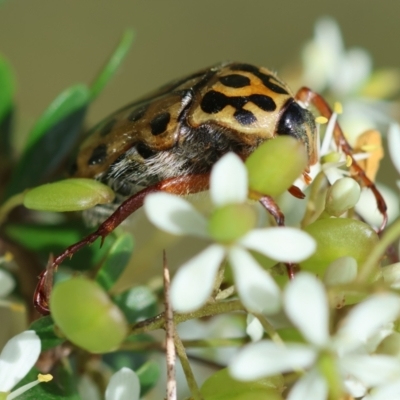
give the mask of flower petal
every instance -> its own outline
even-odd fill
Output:
[[[307,233],[295,228],[287,227],[271,227],[273,228],[259,229],[254,229],[247,234],[240,240],[240,244],[250,249],[255,250],[275,260],[283,262],[300,262],[311,256],[316,251],[316,241]]]
[[[382,220],[382,216],[378,209],[376,205],[376,200],[372,192],[366,188],[362,189],[360,199],[355,207],[356,212],[369,224],[375,226],[380,226]],[[388,187],[380,183],[377,183],[376,186],[386,202],[387,208],[388,219],[389,223],[393,222],[397,218],[399,214],[399,200],[398,195],[395,191]]]
[[[211,245],[179,268],[171,284],[171,302],[175,311],[183,313],[191,312],[197,309],[203,305],[211,295],[215,278],[220,265],[224,258],[225,254],[225,248],[219,245]]]
[[[353,376],[367,387],[370,388],[374,386],[385,384],[399,379],[400,373],[400,363],[397,357],[382,355],[359,355],[351,354],[339,360],[339,367],[345,377],[348,375]]]
[[[327,398],[328,390],[327,382],[324,378],[316,369],[312,369],[312,370],[305,374],[293,387],[288,395],[287,400],[303,400],[307,399],[318,400],[324,400]]]
[[[324,275],[324,281],[327,286],[333,286],[345,284],[352,282],[356,278],[357,272],[357,262],[354,258],[349,256],[344,256],[346,257],[341,257],[333,261],[327,268]]]
[[[248,180],[247,171],[241,159],[235,153],[226,153],[215,165],[212,170],[210,182],[210,193],[213,203],[218,206],[222,206],[228,204],[245,202],[247,200],[248,190]]]
[[[242,302],[248,310],[253,312],[270,314],[275,313],[279,310],[281,301],[280,298],[280,289],[269,273],[265,271],[247,251],[239,247],[233,247],[228,254],[229,260],[233,270],[236,287]]]
[[[394,123],[390,125],[388,132],[388,144],[389,154],[393,164],[399,174],[400,174],[400,156],[399,158],[400,150],[400,127],[398,124]]]
[[[394,321],[399,315],[400,311],[400,298],[392,293],[378,293],[371,296],[364,301],[360,303],[350,311],[342,326],[339,329],[336,336],[336,346],[349,349],[366,343],[367,340],[374,335],[384,326],[389,323]]]
[[[305,272],[297,274],[295,279],[286,286],[284,294],[284,305],[286,313],[295,326],[300,330],[304,337],[312,343],[320,346],[327,345],[329,337],[328,327],[329,313],[328,302],[324,288],[321,282],[314,276]]]
[[[41,350],[41,342],[35,331],[29,330],[16,335],[7,342],[0,355],[0,392],[8,392],[27,374],[37,361]]]
[[[373,390],[371,392],[366,398],[365,396],[365,400],[378,400],[399,399],[400,397],[400,384],[399,380],[388,384]]]
[[[235,356],[229,367],[230,373],[235,379],[242,380],[254,380],[263,377],[270,376],[295,370],[302,368],[306,368],[314,362],[317,356],[316,352],[310,347],[305,345],[288,343],[281,346],[271,341],[266,340],[248,345]]]
[[[154,225],[163,230],[176,235],[192,235],[204,237],[207,237],[206,221],[204,217],[196,210],[192,204],[180,197],[166,193],[154,193],[147,196],[144,202],[144,209],[148,218]]]
[[[105,400],[139,400],[140,392],[140,383],[137,374],[129,368],[123,367],[111,377],[105,393]]]
[[[247,334],[251,339],[254,342],[261,340],[264,334],[264,330],[262,325],[261,324],[258,319],[251,314],[247,314],[247,316],[246,323],[247,321],[246,332]]]

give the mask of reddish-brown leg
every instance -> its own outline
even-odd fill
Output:
[[[373,182],[367,177],[364,170],[357,163],[353,156],[353,150],[352,148],[346,139],[341,128],[337,122],[334,129],[334,135],[335,141],[338,147],[341,148],[344,153],[351,158],[352,162],[351,169],[354,177],[361,185],[370,189],[374,194],[378,208],[383,218],[382,224],[378,230],[378,233],[383,231],[386,226],[388,217],[387,216],[387,207],[385,201]],[[296,93],[296,98],[302,102],[307,106],[312,105],[324,116],[329,119],[333,113],[329,105],[322,96],[314,92],[310,88],[303,87]]]
[[[85,246],[92,243],[99,238],[102,240],[135,211],[142,207],[145,198],[149,193],[164,192],[180,195],[185,195],[208,190],[209,186],[209,174],[203,174],[201,175],[190,175],[182,177],[172,178],[158,183],[143,190],[132,196],[122,203],[112,215],[101,224],[97,230],[80,241],[70,246],[55,258],[51,258],[45,271],[40,274],[39,281],[34,294],[34,307],[43,315],[49,315],[49,305],[48,303],[53,282],[53,278],[54,272],[57,268],[66,258],[71,256]],[[276,220],[278,225],[284,225],[284,216],[277,205],[272,198],[266,196],[260,199],[260,201],[266,209]],[[301,197],[301,190],[292,189],[296,195]]]

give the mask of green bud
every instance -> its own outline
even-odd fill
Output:
[[[308,157],[303,143],[289,136],[279,136],[271,140],[266,141],[253,152],[247,159],[245,163],[249,174],[249,188],[264,195],[277,196],[286,191],[301,174],[308,164]]]
[[[79,211],[91,208],[98,204],[106,204],[112,202],[115,196],[111,188],[95,180],[82,178],[74,178],[43,185],[33,188],[26,193],[23,204],[26,208],[43,211],[61,212],[72,211]]]
[[[329,215],[338,217],[344,213],[351,208],[353,208],[359,200],[361,191],[359,184],[355,180],[351,178],[342,178],[338,180],[329,188],[326,199],[326,206],[325,210]]]
[[[50,308],[52,316],[56,324],[70,341],[76,345],[92,353],[104,353],[116,349],[124,339],[128,332],[127,323],[122,313],[119,309],[111,300],[105,291],[96,282],[80,277],[76,277],[56,284],[52,292],[50,300]]]
[[[232,242],[241,237],[249,231],[256,225],[257,217],[255,210],[249,204],[230,204],[216,209],[209,219],[208,226],[208,230],[212,238],[218,242],[227,243]]]
[[[379,239],[375,231],[368,225],[360,221],[346,218],[330,218],[318,220],[307,226],[304,230],[312,236],[317,242],[317,251],[310,257],[301,263],[301,268],[323,276],[328,266],[335,260],[341,257],[353,257],[359,266],[363,265],[371,250],[377,243]]]

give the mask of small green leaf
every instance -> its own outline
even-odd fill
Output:
[[[151,290],[145,286],[137,286],[117,295],[113,296],[113,300],[119,307],[127,319],[130,324],[156,315],[158,306],[157,305],[157,298]]]
[[[160,377],[161,372],[160,367],[158,363],[154,361],[148,361],[139,368],[136,372],[138,376],[140,383],[140,392],[141,398],[150,390],[156,385]]]
[[[303,143],[289,136],[279,136],[271,140],[266,141],[253,152],[247,159],[245,164],[249,174],[249,188],[261,194],[273,196],[278,196],[288,189],[301,174],[307,166],[307,154]]]
[[[83,178],[74,178],[47,184],[39,186],[28,191],[24,198],[24,206],[29,209],[44,211],[59,212],[76,211],[80,211],[88,209],[100,204],[107,204],[114,200],[115,195],[111,188],[95,180]]]
[[[62,281],[54,286],[50,300],[50,308],[52,316],[56,324],[70,341],[80,347],[92,353],[102,353],[111,351],[117,348],[124,339],[129,330],[125,319],[122,313],[119,309],[111,300],[107,294],[96,282],[80,277],[76,277],[66,281]]]
[[[95,280],[108,292],[116,282],[126,267],[133,252],[134,246],[134,241],[132,235],[128,233],[124,233],[115,240],[106,259],[97,274]]]
[[[322,276],[330,263],[341,257],[349,256],[354,258],[357,262],[358,266],[362,265],[370,253],[371,249],[376,245],[379,240],[378,236],[374,230],[368,225],[360,221],[347,218],[328,218],[319,220],[307,226],[304,230],[314,237],[317,242],[317,250],[311,257],[301,263],[301,268],[312,272]]]
[[[90,94],[91,100],[97,97],[115,73],[126,56],[133,41],[135,35],[133,30],[129,29],[125,31],[125,32],[121,40],[116,49],[104,67],[91,86],[90,90]]]
[[[205,400],[280,400],[284,400],[280,393],[283,389],[283,379],[281,376],[261,379],[260,380],[248,382],[238,381],[232,378],[229,374],[228,369],[222,369],[207,379],[201,388],[201,392]]]
[[[10,111],[13,107],[13,98],[15,90],[15,78],[10,63],[0,54],[0,109],[0,124],[4,118]]]
[[[34,330],[40,338],[41,342],[41,350],[44,351],[57,346],[65,342],[65,339],[60,338],[55,334],[54,327],[54,322],[51,316],[47,316],[39,319],[35,321],[30,325],[30,329]]]

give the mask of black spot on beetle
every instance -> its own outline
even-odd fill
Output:
[[[240,109],[236,111],[235,110],[234,116],[237,121],[242,125],[250,125],[253,123],[257,121],[257,119],[252,112],[244,109]]]
[[[96,147],[93,151],[91,156],[88,162],[88,165],[95,165],[103,163],[107,156],[107,145],[105,144],[100,144],[100,145]]]
[[[233,88],[240,88],[244,87],[249,86],[251,82],[249,78],[243,75],[237,74],[232,74],[230,75],[224,76],[219,78],[219,81],[225,86]]]
[[[222,93],[211,90],[205,94],[201,102],[201,109],[205,112],[210,114],[214,114],[219,112],[222,110],[229,104],[228,97],[226,96]]]
[[[240,71],[249,72],[255,74],[259,73],[259,69],[251,64],[239,63],[240,64],[235,64],[231,66],[231,70],[236,71]]]
[[[260,71],[259,68],[249,64],[235,64],[231,66],[231,70],[236,71],[240,71],[249,72],[253,74],[260,79],[267,88],[274,92],[278,94],[284,94],[288,95],[289,94],[286,89],[271,81],[271,79],[277,79],[272,75],[266,74]]]
[[[235,108],[236,110],[234,114],[235,119],[242,125],[249,125],[257,121],[256,116],[251,112],[243,108],[247,103],[251,102],[264,111],[274,111],[276,108],[276,104],[270,96],[254,94],[249,96],[233,96],[229,97],[222,93],[211,90],[212,91],[207,92],[201,103],[201,107],[203,111],[210,114],[214,114],[219,112],[229,105]]]
[[[166,112],[162,112],[164,113],[159,114],[151,120],[150,125],[151,129],[151,133],[156,136],[165,132],[170,121],[171,117],[170,113]]]
[[[143,143],[141,142],[137,144],[136,149],[138,153],[143,159],[147,159],[155,155],[156,153],[156,152],[152,150],[147,146]]]
[[[116,119],[113,119],[109,121],[100,129],[99,134],[102,138],[103,137],[107,135],[111,132],[117,121]]]
[[[144,106],[140,107],[131,112],[132,113],[128,116],[128,120],[131,122],[135,122],[139,120],[145,115],[147,108],[147,106]]]
[[[274,101],[271,97],[264,95],[254,94],[249,96],[249,100],[259,107],[261,109],[264,111],[273,111],[276,109],[276,105]]]

